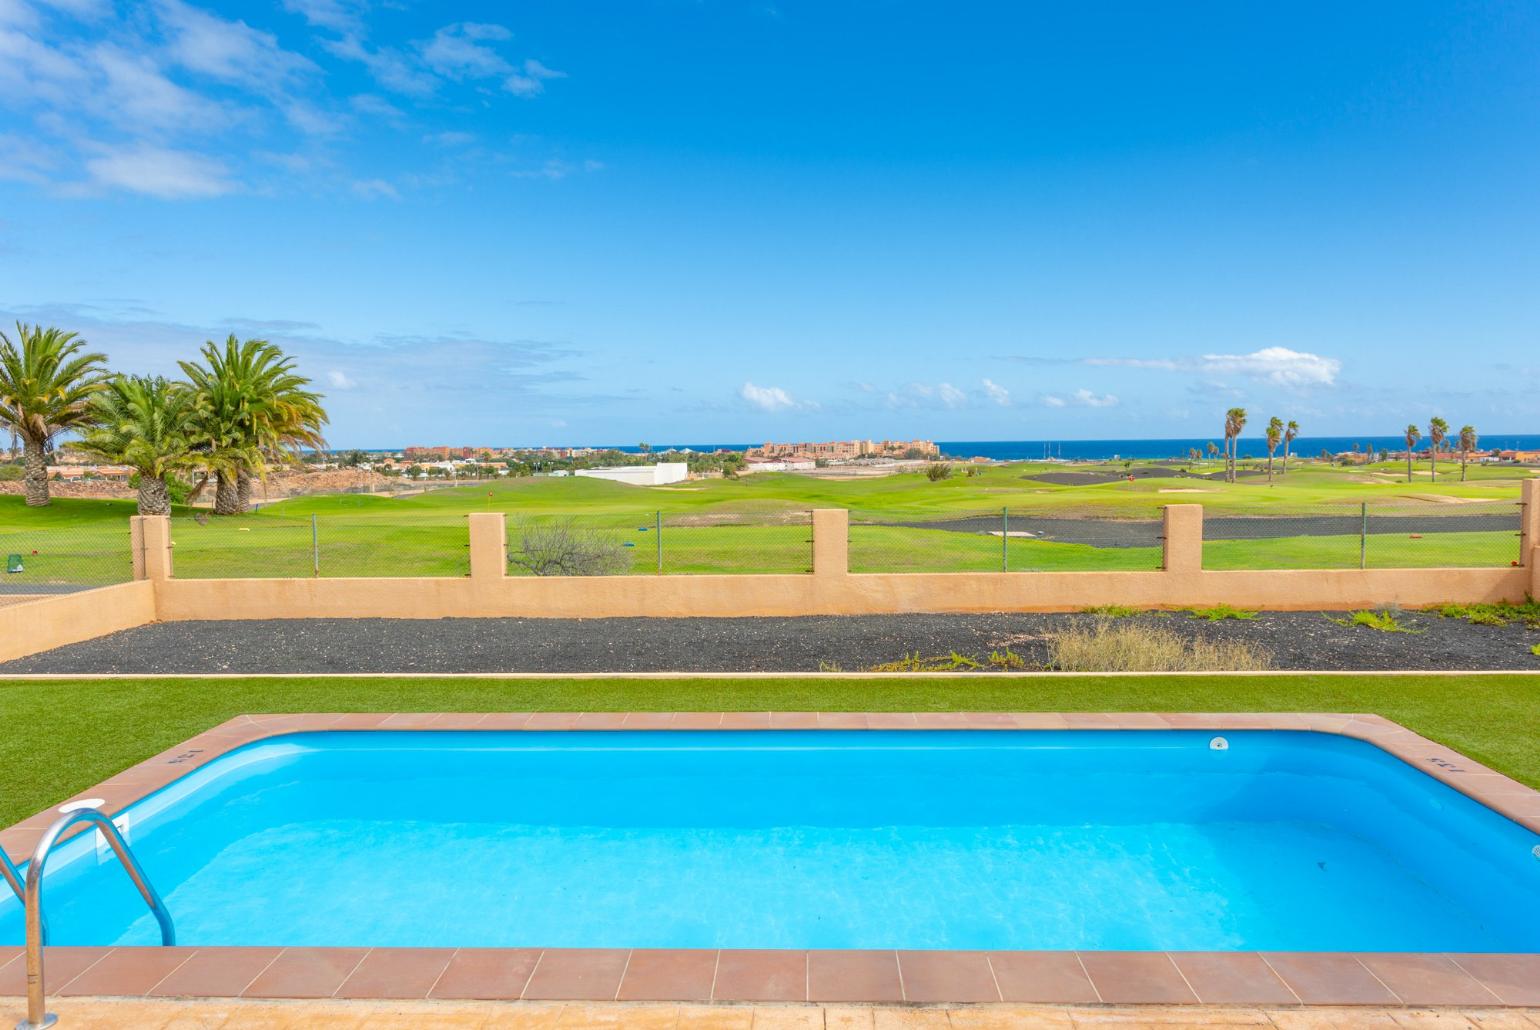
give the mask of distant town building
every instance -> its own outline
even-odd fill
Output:
[[[661,462],[651,465],[605,467],[576,470],[575,475],[579,477],[601,479],[638,486],[655,486],[684,481],[688,478],[688,464],[684,462]]]
[[[933,441],[925,440],[895,441],[848,440],[842,441],[787,443],[766,443],[761,446],[749,448],[745,456],[751,462],[756,459],[798,461],[815,460],[845,461],[877,457],[900,458],[913,456],[923,458],[939,456],[939,449]]]

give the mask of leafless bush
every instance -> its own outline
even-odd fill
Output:
[[[1238,671],[1263,670],[1271,667],[1270,654],[1264,649],[1243,641],[1216,641],[1201,637],[1188,641],[1171,629],[1130,620],[1097,619],[1093,621],[1078,621],[1048,635],[1050,667],[1062,671],[1105,672],[1145,671],[1166,672],[1193,671]]]
[[[547,523],[523,523],[518,530],[518,545],[509,555],[509,563],[536,576],[598,576],[623,574],[631,570],[631,557],[622,542],[591,527],[583,526],[569,518]]]

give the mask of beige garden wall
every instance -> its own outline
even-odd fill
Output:
[[[74,593],[48,596],[0,607],[0,661],[5,661],[143,625],[156,620],[156,584],[149,581],[135,581]]]
[[[1163,571],[1141,572],[853,574],[848,572],[848,520],[844,510],[815,511],[813,573],[805,575],[700,575],[551,578],[507,576],[506,533],[502,514],[473,514],[469,519],[471,576],[457,578],[361,578],[184,580],[175,578],[168,519],[135,517],[132,532],[136,582],[0,606],[0,662],[159,620],[387,617],[421,619],[504,616],[567,618],[776,616],[918,612],[1071,611],[1106,605],[1177,608],[1230,604],[1242,608],[1284,610],[1351,609],[1391,605],[1413,608],[1445,602],[1519,601],[1540,594],[1540,491],[1539,481],[1524,484],[1523,566],[1499,568],[1368,570],[1203,571],[1202,507],[1174,504],[1165,510]]]
[[[177,580],[151,560],[151,571],[162,576],[156,595],[158,617],[167,620],[330,617],[424,618],[502,616],[570,618],[823,615],[910,612],[1075,611],[1102,605],[1178,608],[1218,605],[1281,610],[1345,609],[1389,605],[1420,607],[1447,601],[1479,602],[1516,601],[1540,592],[1534,559],[1524,567],[1388,570],[1202,571],[1202,508],[1195,505],[1171,505],[1165,510],[1164,570],[1145,572],[854,574],[848,573],[848,522],[843,509],[814,512],[814,572],[809,575],[696,575],[571,578],[507,577],[506,536],[502,514],[470,515],[471,577],[459,579],[373,579]],[[147,554],[160,555],[160,529],[146,522]]]

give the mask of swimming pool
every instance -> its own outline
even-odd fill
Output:
[[[1274,731],[828,731],[376,731],[303,733],[265,739],[222,756],[128,808],[128,838],[176,921],[179,944],[464,947],[808,948],[1534,952],[1540,949],[1540,837],[1366,742],[1326,733]],[[66,845],[50,864],[43,895],[53,944],[155,944],[155,922],[87,834]],[[22,941],[19,904],[0,901],[0,944]]]

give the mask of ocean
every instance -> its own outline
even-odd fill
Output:
[[[936,441],[945,456],[960,458],[979,456],[997,460],[1028,460],[1049,457],[1066,460],[1087,461],[1126,459],[1186,459],[1191,448],[1205,453],[1209,441],[1223,447],[1222,436],[1198,438],[1156,439],[981,441]],[[1308,457],[1317,456],[1324,449],[1334,453],[1351,451],[1356,443],[1362,449],[1404,450],[1404,440],[1399,436],[1367,436],[1358,437],[1334,436],[1301,436],[1291,444],[1291,454]],[[1480,437],[1480,446],[1484,449],[1540,450],[1540,434],[1494,434]],[[1241,458],[1266,457],[1266,441],[1259,437],[1242,437],[1238,453]],[[722,449],[744,450],[751,444],[659,444],[652,447],[655,452],[672,447],[703,451]],[[621,445],[613,449],[637,454],[639,447]],[[1425,441],[1418,447],[1426,449]]]

